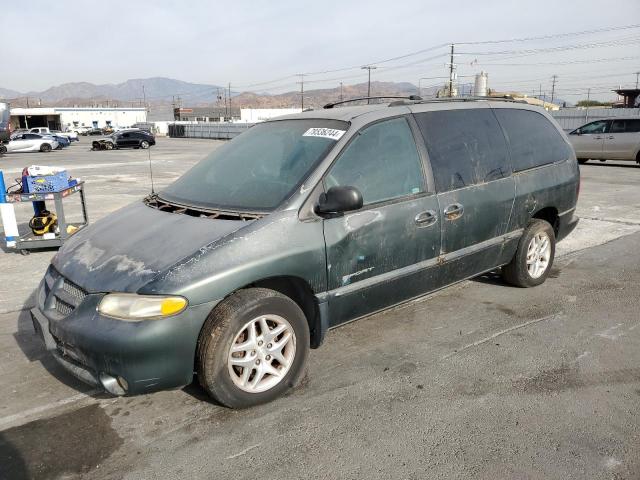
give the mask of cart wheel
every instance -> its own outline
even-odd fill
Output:
[[[20,251],[21,255],[26,256],[30,254],[30,251],[27,249],[21,249]]]

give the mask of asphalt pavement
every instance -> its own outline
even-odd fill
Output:
[[[209,402],[197,386],[135,397],[113,398],[82,385],[58,367],[35,338],[25,307],[54,251],[37,252],[25,257],[7,250],[0,255],[0,478],[186,478],[283,479],[394,478],[640,479],[640,255],[640,201],[637,196],[640,168],[630,164],[598,164],[581,166],[583,180],[578,212],[583,219],[574,234],[558,246],[558,258],[548,282],[534,289],[511,288],[492,273],[329,332],[325,345],[311,353],[308,376],[301,387],[285,398],[249,410],[232,411]],[[148,151],[89,152],[84,143],[42,158],[40,154],[13,155],[0,159],[0,168],[11,173],[33,163],[62,165],[87,181],[90,216],[95,219],[143,196],[149,190]],[[151,154],[156,184],[160,189],[219,143],[203,140],[161,139]]]

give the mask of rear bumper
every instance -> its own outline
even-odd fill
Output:
[[[216,302],[189,307],[181,314],[160,320],[152,320],[140,322],[126,322],[103,316],[96,311],[103,294],[89,294],[75,310],[64,318],[57,317],[55,312],[40,305],[30,310],[35,330],[59,364],[76,377],[87,384],[101,386],[113,394],[138,394],[164,389],[182,387],[192,382],[197,339],[202,326]],[[126,391],[116,392],[109,389],[105,384],[118,378],[125,379]]]
[[[575,208],[574,208],[559,215],[558,228],[556,239],[558,241],[560,241],[567,237],[576,227],[579,221],[579,217],[575,216]]]

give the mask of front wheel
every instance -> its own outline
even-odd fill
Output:
[[[140,147],[143,149],[148,149],[150,146],[149,142],[145,141],[143,141],[140,143]]]
[[[220,403],[231,408],[244,408],[268,402],[281,396],[298,385],[304,375],[309,352],[309,330],[306,318],[299,306],[291,299],[275,291],[262,288],[252,288],[240,290],[221,302],[208,317],[198,339],[197,354],[197,375],[200,384],[208,394]]]
[[[542,284],[548,276],[553,263],[555,252],[555,234],[551,225],[544,220],[534,219],[529,224],[521,237],[515,254],[511,262],[502,268],[502,275],[505,281],[513,285],[524,288],[536,286]]]

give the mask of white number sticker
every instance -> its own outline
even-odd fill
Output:
[[[329,138],[329,139],[338,140],[343,136],[346,131],[342,130],[327,128],[314,127],[307,130],[302,136],[318,137]]]

